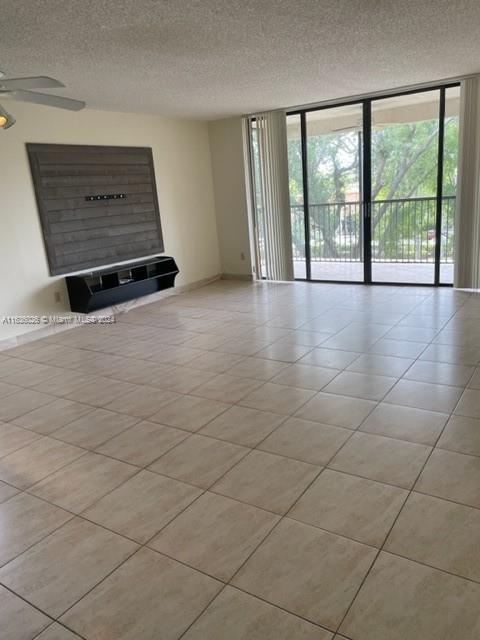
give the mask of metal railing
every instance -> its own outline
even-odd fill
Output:
[[[436,198],[421,197],[405,199],[379,200],[372,203],[371,217],[372,229],[372,260],[378,262],[421,263],[435,263],[436,227]],[[311,260],[315,262],[357,262],[363,259],[361,206],[359,202],[310,204],[309,209],[310,244]],[[440,263],[454,263],[454,225],[456,196],[444,196],[442,200],[442,218]],[[304,211],[303,205],[291,205],[293,256],[295,261],[305,260],[305,244]]]

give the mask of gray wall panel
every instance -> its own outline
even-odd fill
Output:
[[[51,275],[64,274],[163,252],[164,249],[154,171],[152,152],[150,148],[31,144],[27,144],[27,148],[40,218]],[[86,196],[108,195],[124,194],[125,198],[87,201]]]

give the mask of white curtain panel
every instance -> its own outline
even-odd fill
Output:
[[[459,160],[459,168],[457,194],[455,264],[454,287],[480,289],[480,77],[474,77],[463,80],[461,86]]]
[[[259,169],[258,173],[260,184],[261,202],[256,204],[261,206],[263,217],[263,233],[260,241],[264,242],[264,255],[265,263],[262,275],[268,280],[294,280],[292,249],[291,223],[288,169],[288,159],[286,121],[285,113],[280,111],[262,113],[255,116],[255,124],[257,132]]]

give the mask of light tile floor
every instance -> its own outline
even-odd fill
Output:
[[[334,640],[434,640],[455,638],[479,640],[480,628],[480,295],[448,289],[385,287],[297,283],[218,283],[129,311],[108,326],[89,325],[0,353],[0,640],[99,640]]]

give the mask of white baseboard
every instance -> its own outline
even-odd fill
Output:
[[[224,273],[220,276],[222,280],[228,280],[245,281],[249,281],[249,282],[253,281],[253,274],[234,274]]]
[[[122,303],[87,314],[76,313],[68,311],[60,315],[64,316],[115,316],[125,313],[134,308],[142,306],[170,297],[182,294],[203,287],[222,278],[221,273],[217,275],[187,284],[181,285]],[[49,324],[15,336],[0,340],[0,352],[6,350],[48,337],[60,332],[76,328],[82,324],[76,323],[56,324]]]

